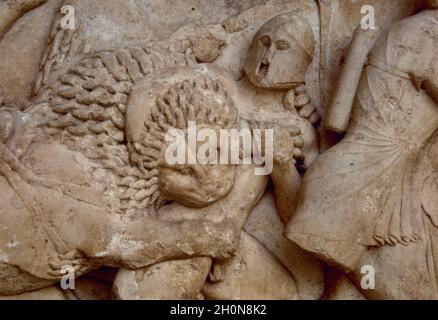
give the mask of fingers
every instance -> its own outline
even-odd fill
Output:
[[[263,130],[267,129],[267,123],[263,121],[250,120],[248,123],[251,129],[253,130],[260,129],[258,130]]]
[[[300,109],[306,105],[310,103],[310,99],[308,95],[306,94],[301,94],[297,96],[296,95],[295,102],[295,107],[298,109]]]
[[[283,101],[283,105],[285,109],[293,113],[297,114],[297,111],[295,107],[295,94],[296,94],[294,90],[290,90],[284,97]]]
[[[301,136],[297,136],[293,138],[293,142],[295,147],[298,148],[302,148],[304,145],[304,141],[302,137]]]
[[[49,275],[54,277],[59,278],[72,273],[75,274],[79,273],[84,267],[80,265],[71,266],[71,265],[66,264],[59,268],[55,268],[51,270],[47,271]]]
[[[84,265],[86,264],[82,265],[68,266],[68,268],[63,267],[63,268],[55,270],[50,270],[48,271],[48,275],[49,275],[56,278],[61,278],[69,274],[77,275],[81,275],[93,269],[92,265],[90,264]]]
[[[214,283],[222,281],[225,279],[225,270],[223,264],[218,263],[214,263],[212,267],[212,269],[209,274],[209,280]]]
[[[283,102],[283,106],[288,110],[298,115],[302,118],[307,120],[313,125],[317,125],[321,119],[315,107],[311,102],[309,95],[307,93],[305,85],[303,85],[298,87],[294,90],[290,90],[285,96]]]
[[[306,87],[305,85],[302,85],[298,87],[295,90],[295,94],[298,95],[305,94],[307,92]]]
[[[296,160],[302,160],[304,157],[302,150],[298,148],[295,148],[293,152],[293,158]]]
[[[320,115],[315,111],[311,116],[310,115],[309,122],[313,125],[315,125],[319,123],[321,119]]]
[[[49,276],[56,278],[60,278],[66,274],[66,272],[62,272],[59,270],[49,270],[48,273]]]
[[[280,163],[282,164],[287,163],[291,161],[294,161],[293,156],[293,154],[288,154],[276,153],[278,154],[274,155],[274,160],[276,163]]]
[[[307,119],[309,119],[311,115],[315,112],[315,107],[311,104],[309,103],[305,105],[299,110],[299,113],[300,117]]]
[[[59,255],[59,259],[62,260],[70,260],[75,258],[80,257],[80,255],[78,251],[74,250],[73,250],[63,255]]]
[[[236,249],[230,248],[230,249],[223,251],[222,252],[219,258],[221,259],[219,260],[227,260],[231,258],[234,254]]]
[[[88,259],[81,258],[79,259],[69,260],[65,260],[55,261],[49,262],[49,266],[54,270],[57,270],[62,269],[66,267],[73,267],[85,265],[89,264],[87,260]]]
[[[293,137],[301,135],[301,129],[295,126],[292,127],[288,129],[289,133],[290,136]]]
[[[296,164],[295,160],[300,161],[304,159],[304,155],[301,149],[304,147],[305,142],[301,136],[302,133],[300,128],[294,125],[288,126],[274,125],[273,127],[267,122],[250,120],[248,123],[252,130],[257,129],[263,130],[269,125],[274,131],[274,142],[273,140],[274,157],[275,161],[281,163],[285,163],[293,160]],[[262,136],[261,146],[263,147],[265,145],[264,136]]]

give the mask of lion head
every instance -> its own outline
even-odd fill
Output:
[[[222,129],[238,128],[238,113],[233,101],[222,82],[207,75],[189,73],[185,75],[185,70],[173,70],[153,79],[138,86],[132,90],[127,109],[127,128],[128,148],[130,152],[131,160],[144,174],[151,177],[148,184],[148,188],[158,194],[157,201],[175,201],[190,207],[204,207],[226,196],[233,187],[235,175],[235,166],[230,164],[204,163],[185,163],[171,164],[166,160],[165,153],[169,145],[165,135],[171,130],[176,129],[183,133],[183,144],[189,146],[188,135],[189,123],[195,123],[199,129],[207,128],[216,132]],[[197,152],[198,144],[193,151],[186,147],[186,153]]]

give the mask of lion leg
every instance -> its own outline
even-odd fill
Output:
[[[243,231],[241,238],[241,244],[236,256],[226,262],[215,265],[209,282],[204,285],[202,292],[207,300],[294,300],[298,299],[297,287],[293,278],[289,271],[261,244],[254,238]]]

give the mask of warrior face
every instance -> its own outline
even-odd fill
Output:
[[[314,38],[312,30],[305,20],[292,14],[283,14],[272,19],[262,26],[255,36],[246,61],[244,68],[247,77],[253,85],[261,88],[285,90],[294,88],[304,82],[306,71],[313,58],[314,46]]]

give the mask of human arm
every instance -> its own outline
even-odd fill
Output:
[[[143,245],[130,247],[127,251],[118,250],[112,255],[120,258],[120,263],[126,267],[135,269],[171,259],[188,258],[202,256],[208,256],[221,260],[230,257],[237,248],[240,238],[240,234],[249,214],[257,204],[264,193],[267,185],[267,177],[254,175],[254,165],[240,165],[233,189],[226,197],[204,208],[190,208],[174,203],[160,208],[160,219],[145,217],[133,223],[127,222],[121,230],[110,232],[113,234],[126,235],[121,238],[122,245],[118,247],[123,248],[123,244],[132,241],[140,241]],[[144,231],[147,225],[148,232]]]
[[[295,210],[297,198],[301,182],[301,177],[296,166],[298,160],[303,160],[305,156],[301,150],[305,143],[301,136],[302,132],[298,127],[293,125],[287,126],[283,126],[265,122],[256,122],[252,121],[250,127],[258,129],[273,129],[272,141],[267,141],[265,136],[260,143],[263,145],[268,143],[272,143],[272,149],[273,153],[272,158],[273,164],[272,171],[270,176],[275,189],[275,198],[278,212],[282,221],[286,224]]]
[[[289,221],[296,208],[298,194],[301,184],[301,177],[297,170],[294,161],[288,161],[286,162],[274,162],[274,167],[271,176],[275,190],[275,196],[277,208],[281,219],[286,225]]]
[[[325,127],[329,130],[340,133],[344,133],[347,129],[353,106],[354,99],[358,88],[363,69],[367,61],[369,55],[380,33],[379,29],[363,30],[360,25],[356,30],[348,53],[340,75],[333,99],[326,115],[325,123]]]

